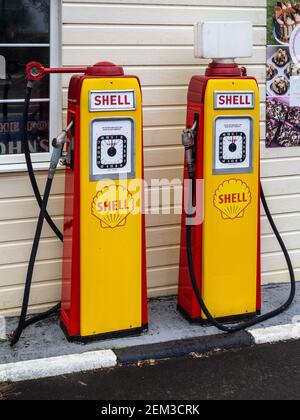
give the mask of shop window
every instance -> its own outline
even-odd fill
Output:
[[[22,114],[26,86],[25,67],[29,61],[39,61],[45,66],[59,66],[59,39],[58,35],[60,30],[59,15],[60,0],[1,0],[0,5],[0,142],[0,171],[12,171],[25,169],[23,151],[23,145],[21,140]],[[49,140],[57,128],[57,118],[59,91],[59,78],[51,76],[51,81],[48,76],[34,85],[29,115],[28,130],[30,148],[36,168],[43,168],[49,160],[51,152],[51,145]],[[53,100],[56,104],[55,109],[49,105]]]

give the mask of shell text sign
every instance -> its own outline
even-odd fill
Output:
[[[250,205],[251,201],[251,193],[249,187],[242,181],[238,179],[232,179],[227,181],[220,185],[215,194],[214,199],[214,204],[216,208],[220,210],[223,218],[226,219],[232,220],[244,217],[244,213],[246,208]]]
[[[127,189],[122,186],[117,185],[112,185],[104,188],[98,192],[93,201],[92,206],[92,214],[100,220],[101,226],[103,228],[113,228],[122,227],[126,225],[127,217],[133,212],[134,208],[134,200],[132,195]]]

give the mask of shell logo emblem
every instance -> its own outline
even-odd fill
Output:
[[[238,179],[232,179],[221,184],[215,193],[214,200],[214,204],[217,209],[219,209],[224,219],[232,220],[244,217],[245,210],[251,203],[252,198],[250,189],[244,182]]]
[[[126,225],[127,217],[133,212],[134,208],[134,200],[132,195],[127,189],[122,186],[111,185],[104,188],[98,192],[93,201],[92,206],[92,214],[100,220],[101,226],[103,228],[112,228],[123,227]]]

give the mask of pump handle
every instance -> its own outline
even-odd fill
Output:
[[[186,162],[190,178],[193,179],[194,177],[195,168],[194,153],[195,139],[197,135],[198,121],[195,121],[192,127],[193,128],[186,129],[183,131],[182,136],[182,143],[185,148],[186,156]]]

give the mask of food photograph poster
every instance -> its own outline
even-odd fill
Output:
[[[291,147],[300,146],[300,1],[297,2],[268,0],[268,30],[267,63],[267,120],[266,143],[266,147]]]

